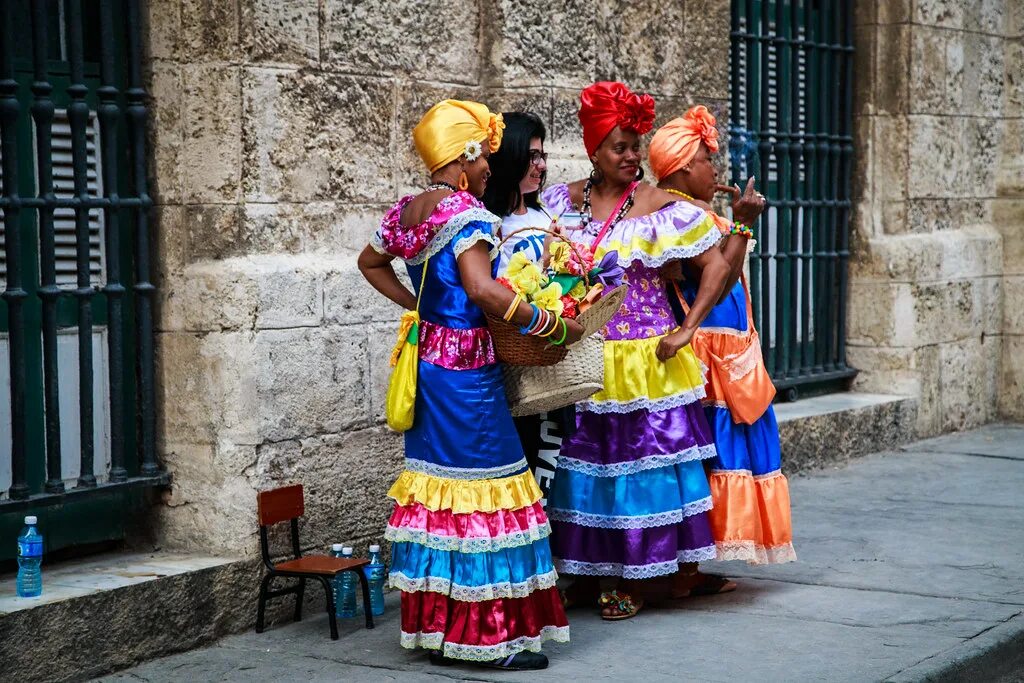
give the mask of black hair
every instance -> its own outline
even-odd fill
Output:
[[[530,141],[535,138],[546,139],[546,132],[542,120],[534,114],[527,112],[509,112],[503,114],[505,125],[502,141],[498,151],[491,154],[488,161],[491,173],[483,198],[483,202],[488,210],[499,217],[509,215],[518,206],[521,199],[528,208],[540,209],[538,196],[539,191],[524,195],[520,194],[520,183],[530,167]],[[541,179],[541,188],[546,180],[546,170]]]

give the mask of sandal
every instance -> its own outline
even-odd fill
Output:
[[[511,656],[490,661],[478,662],[477,664],[484,667],[512,671],[521,671],[546,669],[548,665],[548,659],[544,654],[526,651],[521,651]]]
[[[731,592],[737,590],[737,584],[728,578],[720,575],[698,573],[697,577],[698,581],[691,588],[689,594],[692,597],[716,595]]]
[[[628,619],[636,616],[643,607],[644,603],[643,599],[636,599],[629,594],[617,590],[602,593],[599,600],[599,604],[602,609],[601,616],[602,619],[612,621]],[[605,614],[608,610],[618,612],[618,614]]]

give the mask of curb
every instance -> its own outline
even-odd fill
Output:
[[[911,683],[939,681],[956,682],[997,681],[1005,677],[1009,680],[1011,675],[1024,676],[1024,612],[1019,614],[946,651],[925,660],[886,679],[886,683]]]

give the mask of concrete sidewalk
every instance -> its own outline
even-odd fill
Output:
[[[571,611],[572,643],[545,647],[552,666],[546,671],[515,674],[468,667],[432,667],[424,654],[399,648],[397,599],[390,595],[387,612],[372,632],[346,622],[340,641],[329,641],[325,616],[310,614],[304,622],[226,638],[214,647],[167,657],[100,680],[110,681],[443,681],[447,680],[554,681],[589,679],[635,681],[825,681],[1024,680],[1024,426],[994,425],[976,431],[920,442],[899,451],[881,453],[854,462],[845,469],[816,472],[790,480],[798,563],[774,567],[751,567],[735,563],[705,566],[741,579],[736,593],[684,601],[675,609],[648,609],[633,620],[603,623],[592,610]]]

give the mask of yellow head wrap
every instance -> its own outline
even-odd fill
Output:
[[[660,180],[680,169],[692,160],[703,141],[711,153],[717,152],[719,148],[715,117],[701,104],[688,110],[683,117],[676,117],[657,131],[651,141],[648,152],[651,168],[656,177]]]
[[[485,105],[475,102],[448,99],[436,104],[427,112],[413,130],[413,139],[417,151],[431,173],[466,153],[466,143],[488,141],[492,153],[499,149],[505,125],[501,113],[493,114]]]

